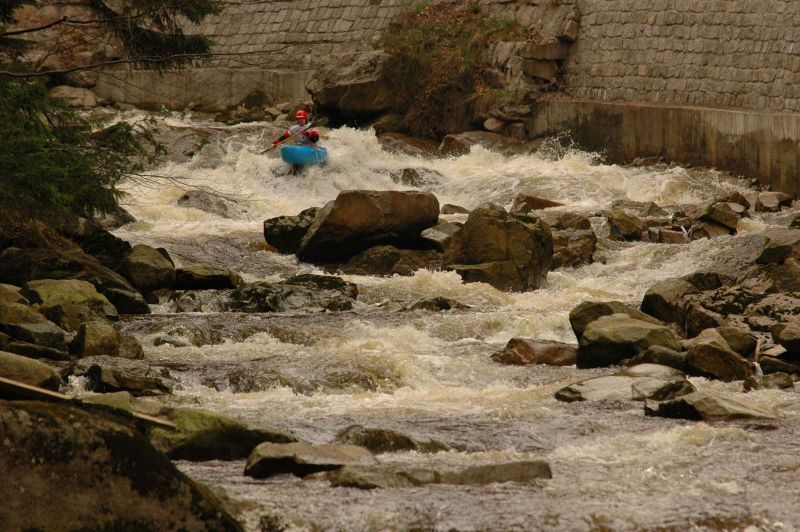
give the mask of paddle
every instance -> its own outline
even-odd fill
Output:
[[[285,142],[298,136],[305,132],[309,129],[313,127],[321,126],[325,126],[328,122],[328,117],[322,117],[318,119],[313,120],[296,133],[284,139],[264,150],[256,153],[259,154],[263,154],[268,152],[274,149],[279,146]]]

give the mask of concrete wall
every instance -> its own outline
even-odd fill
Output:
[[[800,153],[797,148],[800,135],[800,114],[792,113],[693,107],[639,103],[620,103],[585,100],[562,99],[540,102],[527,124],[530,136],[549,136],[568,131],[573,140],[586,149],[604,153],[611,162],[629,162],[638,157],[660,156],[669,161],[679,161],[685,164],[715,167],[758,178],[773,189],[792,194],[800,192],[797,176],[800,165]]]

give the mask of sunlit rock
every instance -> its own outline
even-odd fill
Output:
[[[782,206],[790,206],[792,202],[792,197],[782,192],[767,191],[759,193],[755,206],[755,212],[779,212]]]
[[[597,237],[592,230],[576,230],[572,229],[562,230],[551,229],[554,253],[550,268],[552,270],[564,267],[575,267],[592,263],[594,254],[597,246]]]
[[[712,222],[727,227],[733,234],[737,230],[739,221],[742,217],[743,209],[734,209],[731,204],[724,202],[716,202],[709,205],[702,213],[699,218],[702,221]]]
[[[29,301],[20,293],[21,288],[16,286],[0,283],[0,304],[14,303],[17,304],[29,305]]]
[[[614,239],[632,241],[637,241],[641,240],[644,233],[647,229],[647,225],[645,221],[621,209],[612,209],[608,219],[610,231],[610,237]]]

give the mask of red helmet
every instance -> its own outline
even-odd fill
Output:
[[[308,120],[308,112],[302,109],[297,111],[296,115],[296,119]]]

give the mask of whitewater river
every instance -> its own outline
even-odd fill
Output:
[[[322,273],[315,267],[263,249],[262,220],[325,204],[343,189],[407,189],[391,180],[390,171],[416,167],[428,178],[424,187],[440,200],[470,208],[488,200],[509,206],[516,193],[524,192],[565,203],[563,209],[589,215],[600,239],[594,265],[550,272],[545,288],[529,293],[504,293],[484,284],[464,284],[454,272],[422,271],[411,277],[343,276],[359,286],[359,298],[353,312],[301,314],[237,314],[218,312],[220,294],[203,294],[206,312],[178,314],[170,302],[153,306],[154,315],[126,319],[122,328],[138,337],[151,364],[168,367],[179,383],[172,404],[221,411],[253,424],[288,430],[301,440],[326,444],[350,424],[393,429],[419,440],[438,440],[454,450],[434,454],[400,453],[379,456],[380,461],[425,464],[482,464],[542,458],[551,464],[554,478],[529,484],[508,483],[483,486],[434,486],[366,491],[284,476],[259,481],[243,475],[244,461],[177,464],[182,471],[228,497],[247,530],[495,530],[788,530],[800,529],[800,396],[797,391],[760,390],[746,395],[746,401],[778,408],[784,418],[778,422],[704,423],[645,417],[641,403],[560,403],[552,397],[559,388],[583,378],[611,373],[612,369],[578,370],[573,367],[502,366],[489,357],[517,336],[576,343],[567,313],[584,300],[618,300],[638,305],[646,289],[661,279],[687,274],[715,263],[721,249],[735,244],[735,237],[677,245],[608,242],[604,219],[595,215],[617,198],[655,202],[663,206],[703,202],[744,185],[713,172],[662,167],[630,168],[600,164],[595,155],[561,149],[511,158],[479,148],[459,158],[426,159],[383,152],[372,132],[346,128],[323,132],[323,143],[331,153],[330,164],[298,176],[287,175],[285,165],[273,155],[252,153],[278,132],[273,126],[218,126],[205,146],[192,157],[166,164],[153,171],[172,180],[127,184],[124,205],[139,221],[115,232],[128,241],[166,247],[178,265],[201,262],[223,265],[239,271],[247,281],[280,280],[297,273]],[[184,191],[179,184],[223,193],[233,204],[232,219],[176,205]],[[443,295],[472,307],[467,310],[398,312],[405,303]],[[694,378],[695,387],[739,395],[742,385]],[[203,346],[154,345],[154,339],[166,335]],[[758,218],[744,222],[744,232],[761,231],[771,221]],[[194,125],[171,117],[170,126],[185,127]]]

